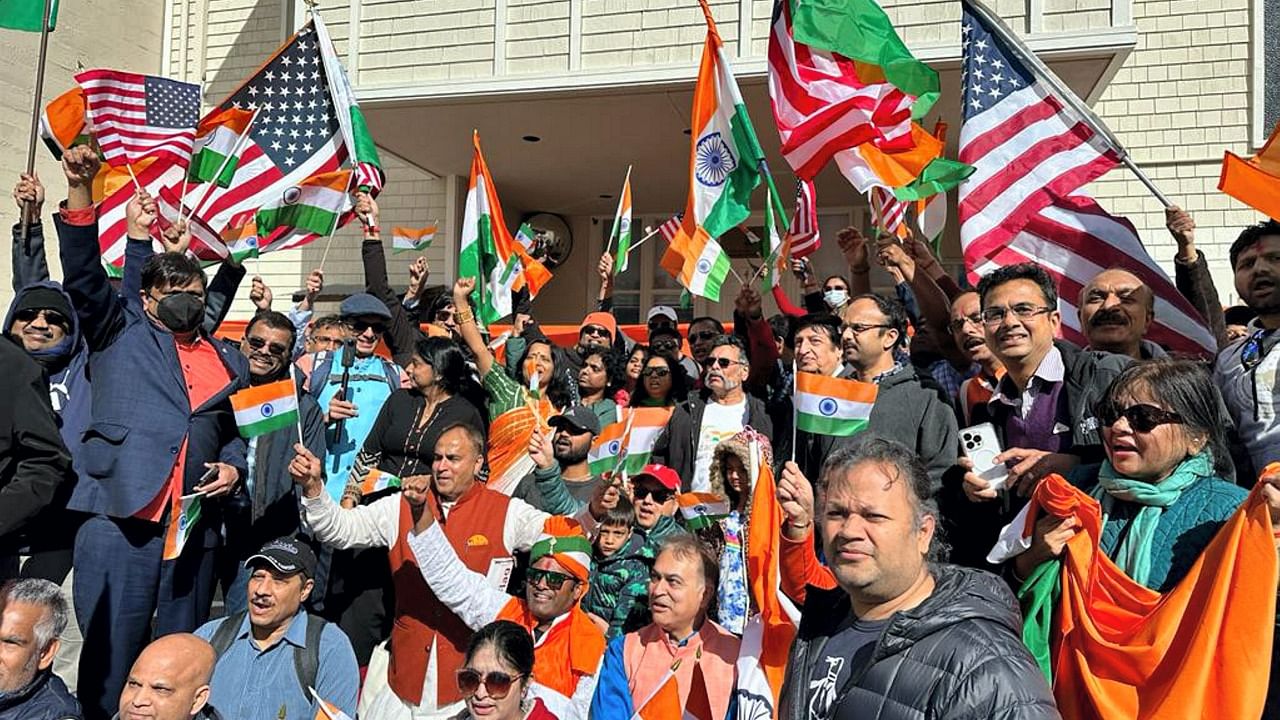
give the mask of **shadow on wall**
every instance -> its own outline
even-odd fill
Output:
[[[204,81],[204,100],[210,108],[220,103],[267,60],[285,39],[285,27],[282,23],[291,3],[282,1],[268,2],[259,1],[246,8],[247,14],[211,16],[206,27],[206,71]],[[292,29],[291,12],[287,28]],[[221,62],[215,66],[215,58],[221,58]]]

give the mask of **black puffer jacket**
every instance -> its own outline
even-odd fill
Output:
[[[933,567],[936,588],[920,606],[896,614],[881,636],[868,667],[859,675],[851,676],[837,694],[832,717],[836,720],[856,717],[889,720],[1048,720],[1061,718],[1042,673],[1020,639],[1020,617],[1014,597],[1001,579],[991,573],[948,565]],[[851,611],[849,598],[841,589],[821,590],[809,586],[800,628],[793,644],[781,696],[782,720],[809,720],[809,673],[821,660],[826,641]]]

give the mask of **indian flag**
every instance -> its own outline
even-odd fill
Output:
[[[653,448],[658,438],[669,422],[673,412],[673,408],[634,408],[629,418],[631,428],[627,435],[623,465],[625,471],[630,475],[639,472],[650,460]]]
[[[393,227],[393,248],[395,252],[412,251],[421,251],[430,245],[439,229],[436,223],[420,229]]]
[[[678,658],[659,680],[657,684],[651,689],[643,702],[639,704],[630,720],[670,720],[674,718],[682,718],[683,712],[676,675],[676,671],[683,660]]]
[[[256,116],[256,112],[235,108],[228,108],[205,118],[198,125],[188,177],[193,183],[213,182],[223,188],[229,187],[238,167],[239,155],[248,131]]]
[[[312,13],[326,78],[333,101],[341,135],[354,165],[355,187],[378,194],[385,184],[385,175],[376,146],[373,140],[348,78],[345,68],[338,56],[325,24],[319,13]]]
[[[865,429],[879,389],[875,384],[797,371],[795,375],[795,395],[796,429],[811,433],[843,437],[851,436]]]
[[[187,496],[175,497],[171,507],[169,525],[167,529],[163,554],[163,560],[173,560],[179,557],[201,516],[201,500],[203,493],[197,492]]]
[[[279,227],[291,227],[320,236],[328,235],[337,227],[341,216],[351,208],[352,204],[349,192],[352,176],[351,170],[341,170],[333,172],[317,174],[287,189],[276,199],[262,206],[255,215],[257,230],[261,236],[269,235]]]
[[[395,475],[373,468],[360,480],[359,489],[362,495],[369,495],[389,489],[401,487],[401,479]]]
[[[531,253],[535,245],[535,232],[530,224],[526,222],[520,225],[515,234],[514,240],[522,246],[527,252]]]
[[[478,131],[473,134],[474,151],[468,193],[465,206],[459,257],[459,276],[478,279],[472,294],[481,321],[487,326],[512,313],[512,292],[528,287],[531,298],[550,280],[551,274],[541,263],[531,257],[512,237],[506,227],[497,194],[481,150]]]
[[[236,422],[242,436],[246,438],[250,438],[297,424],[299,420],[298,401],[294,382],[290,379],[284,379],[273,383],[252,387],[233,394],[230,398]]]
[[[41,115],[39,125],[41,137],[55,158],[60,160],[64,152],[72,146],[89,142],[90,136],[85,126],[85,104],[82,89],[77,85],[56,98],[46,106]]]
[[[661,261],[662,266],[692,294],[718,301],[722,284],[731,267],[729,258],[717,240],[723,233],[744,221],[750,214],[750,195],[760,181],[760,169],[764,154],[749,118],[726,54],[705,0],[700,0],[707,23],[707,33],[691,113],[692,138],[689,157],[689,194],[682,224]]]
[[[678,495],[677,499],[680,512],[684,521],[685,526],[691,530],[707,528],[729,515],[730,509],[728,501],[724,498],[712,493],[692,492]]]
[[[608,244],[612,249],[616,241],[615,272],[622,273],[627,269],[632,237],[631,229],[632,213],[632,204],[630,182],[631,167],[629,166],[626,174]]]
[[[764,218],[768,240],[767,245],[761,249],[765,252],[764,263],[764,272],[765,287],[770,290],[781,285],[782,280],[786,273],[791,253],[791,236],[782,237],[778,228],[778,218],[775,212],[776,191],[770,182],[766,188],[766,200]]]
[[[313,687],[309,689],[315,701],[316,709],[314,720],[352,720],[352,718],[333,704],[321,697]]]
[[[916,202],[917,223],[925,240],[930,243],[935,253],[939,253],[942,237],[947,221],[947,198],[945,192],[940,192],[929,196]],[[947,126],[945,122],[939,121],[935,125],[934,137],[944,144]]]
[[[615,469],[622,454],[629,425],[627,422],[616,422],[605,426],[597,437],[593,440],[588,452],[588,465],[592,474],[600,476]]]

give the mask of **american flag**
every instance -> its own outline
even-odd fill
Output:
[[[790,246],[790,258],[807,257],[821,247],[814,189],[812,180],[798,180],[796,206],[784,239],[784,246]]]
[[[1031,53],[989,9],[971,0],[963,0],[962,45],[964,52],[962,101],[964,118],[960,141],[960,160],[976,167],[976,172],[960,186],[958,203],[965,263],[975,277],[1005,265],[1031,261],[1046,269],[1057,282],[1066,338],[1083,345],[1087,343],[1078,321],[1077,298],[1090,279],[1106,268],[1121,267],[1136,274],[1155,294],[1155,319],[1146,337],[1175,351],[1211,355],[1216,344],[1197,312],[1179,293],[1159,265],[1147,254],[1131,222],[1109,214],[1081,188],[1120,163],[1124,152],[1062,96]]]
[[[683,211],[673,216],[659,226],[658,231],[669,244],[680,230],[683,219]]]
[[[911,126],[912,98],[881,78],[870,82],[860,80],[855,62],[845,57],[794,41],[788,4],[785,0],[776,4],[768,51],[769,83],[773,112],[780,136],[782,155],[800,178],[811,179],[839,152],[870,141],[883,149],[912,147]]]
[[[75,79],[84,91],[88,123],[106,161],[114,167],[136,164],[148,157],[185,166],[190,162],[199,114],[200,85],[164,78],[104,69],[93,69],[76,74]]]
[[[897,199],[892,192],[881,186],[876,186],[871,189],[870,196],[874,216],[875,228],[903,239],[908,231],[905,221],[907,204]]]

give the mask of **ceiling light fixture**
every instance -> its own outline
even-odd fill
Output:
[[[522,138],[523,141],[530,143],[536,143],[541,141],[541,137],[534,135],[524,135]]]

